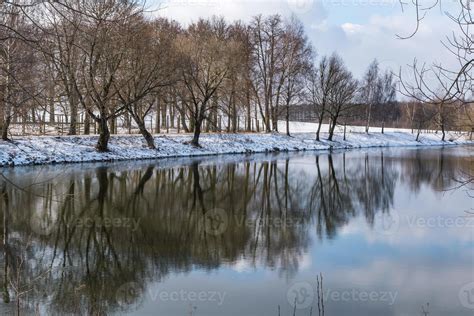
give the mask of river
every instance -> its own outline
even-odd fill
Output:
[[[76,314],[93,315],[116,314],[159,315],[318,315],[324,307],[325,315],[424,315],[473,315],[474,307],[474,194],[472,184],[465,183],[473,172],[473,147],[456,147],[371,149],[332,152],[230,156],[93,164],[52,165],[1,169],[0,208],[2,232],[1,281],[3,298],[0,308],[1,313],[16,313],[19,305],[21,314],[67,315]]]

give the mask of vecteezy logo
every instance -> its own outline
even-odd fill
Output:
[[[288,5],[291,10],[296,13],[301,14],[308,13],[312,8],[314,4],[315,0],[287,0]]]
[[[207,211],[204,215],[202,220],[205,232],[212,235],[217,236],[223,234],[226,230],[228,226],[228,216],[226,211],[221,209],[214,209]]]
[[[462,305],[463,306],[468,309],[474,309],[474,281],[470,283],[465,285],[460,289],[459,294],[459,299]]]
[[[374,218],[374,230],[379,233],[387,235],[394,234],[399,229],[400,223],[400,216],[396,210],[391,210],[389,213],[385,212],[377,213]]]
[[[305,309],[312,305],[314,298],[314,290],[311,284],[307,282],[298,282],[293,285],[288,289],[287,294],[287,298],[290,305],[299,309]]]
[[[116,300],[119,306],[123,308],[135,306],[140,305],[143,299],[143,293],[142,289],[138,283],[134,282],[130,282],[124,284],[117,289],[116,294]]]
[[[30,226],[33,232],[39,235],[46,236],[50,235],[52,232],[56,223],[55,222],[50,216],[41,216],[37,214],[33,214],[30,220]]]

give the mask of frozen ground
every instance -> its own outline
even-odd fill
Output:
[[[442,142],[440,133],[421,134],[419,142],[415,141],[415,135],[406,130],[400,130],[386,129],[386,134],[381,134],[379,130],[375,129],[368,135],[361,132],[364,128],[358,127],[348,127],[347,141],[343,141],[343,136],[339,131],[335,136],[334,141],[328,143],[326,133],[321,134],[323,141],[315,142],[315,134],[307,132],[315,129],[315,125],[308,123],[292,123],[291,129],[294,133],[292,137],[288,137],[283,134],[203,134],[200,141],[202,148],[195,148],[185,143],[191,139],[191,135],[181,134],[156,135],[155,139],[158,150],[147,149],[141,135],[128,135],[112,136],[109,146],[110,151],[106,153],[98,153],[94,148],[98,136],[63,136],[59,137],[49,136],[15,137],[12,142],[6,142],[0,141],[0,166],[4,166],[78,162],[110,161],[172,157],[182,157],[242,153],[259,153],[281,151],[296,151],[380,147],[449,145],[473,143],[467,140],[468,136],[452,133],[448,134],[446,142]],[[281,130],[284,131],[284,124],[280,124]]]

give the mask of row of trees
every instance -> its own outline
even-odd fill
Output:
[[[239,117],[245,117],[245,130],[279,132],[278,119],[286,119],[286,132],[289,136],[290,107],[296,104],[307,104],[316,112],[318,120],[317,139],[319,140],[322,123],[330,122],[329,139],[333,138],[335,127],[355,115],[364,118],[368,134],[374,108],[393,104],[396,97],[396,86],[394,76],[389,70],[383,71],[375,60],[361,80],[355,79],[340,57],[335,54],[318,58],[307,38],[301,23],[295,18],[284,19],[279,15],[254,17],[250,23],[237,22],[230,24],[221,18],[201,19],[186,27],[164,18],[150,18],[140,1],[104,0],[66,0],[52,1],[12,0],[1,2],[0,41],[0,125],[3,140],[7,140],[11,122],[19,117],[37,119],[54,124],[56,112],[67,116],[70,136],[77,134],[79,113],[84,115],[84,133],[89,135],[91,123],[97,125],[99,136],[97,147],[99,151],[107,151],[111,131],[115,130],[116,119],[120,117],[128,126],[135,125],[144,137],[149,148],[155,148],[154,140],[145,123],[148,118],[154,116],[157,127],[170,117],[172,125],[178,124],[187,132],[194,132],[191,145],[198,146],[201,131],[217,131],[222,116],[227,120],[227,132],[237,132],[241,126]]]

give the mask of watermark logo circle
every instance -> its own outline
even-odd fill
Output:
[[[461,303],[463,307],[474,310],[474,281],[470,283],[465,285],[460,289],[458,296]]]
[[[35,214],[31,217],[30,222],[30,226],[33,232],[39,235],[44,236],[49,236],[53,231],[56,225],[56,221],[49,216],[41,216],[37,214]]]
[[[212,209],[206,212],[203,216],[202,221],[204,228],[205,232],[211,235],[217,236],[223,234],[226,230],[228,226],[228,219],[229,221],[228,215],[226,211],[222,209],[216,208],[217,209]]]
[[[124,308],[128,307],[137,306],[141,304],[143,299],[143,292],[142,288],[138,283],[134,282],[130,282],[124,284],[117,289],[115,297],[117,302],[120,307]]]
[[[316,0],[287,0],[287,3],[291,11],[298,14],[303,14],[307,13],[313,8],[315,1]]]
[[[380,234],[389,235],[393,234],[397,232],[400,226],[400,217],[399,213],[395,210],[391,210],[390,212],[380,212],[375,215],[374,219],[374,223],[373,230]]]
[[[294,284],[288,289],[287,294],[287,298],[288,302],[292,307],[296,307],[298,309],[305,309],[311,306],[313,303],[315,295],[314,294],[314,290],[311,284],[307,282],[299,282]]]

